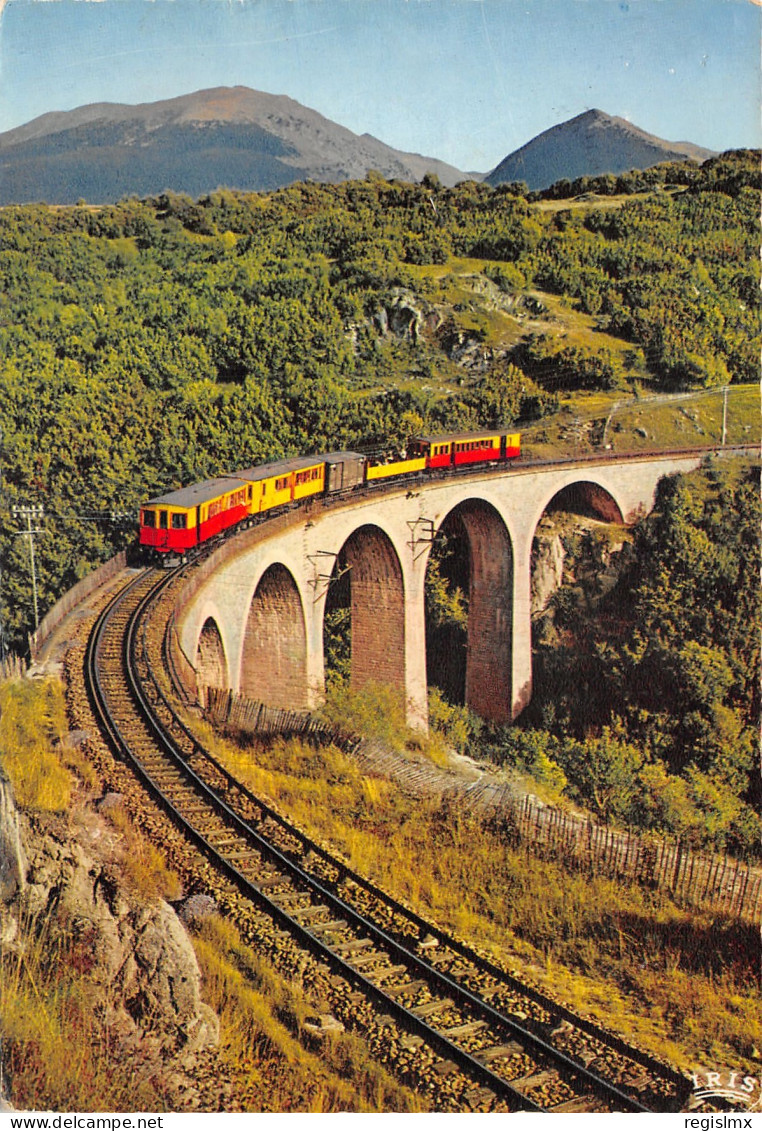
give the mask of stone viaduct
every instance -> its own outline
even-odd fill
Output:
[[[350,575],[352,632],[351,679],[356,687],[373,680],[393,685],[405,696],[408,722],[421,730],[427,727],[426,639],[424,619],[424,579],[433,539],[449,516],[458,515],[468,540],[470,583],[466,670],[466,702],[475,712],[495,721],[510,721],[529,702],[533,680],[530,605],[532,539],[543,513],[559,494],[581,498],[604,519],[629,522],[651,509],[660,477],[698,467],[705,453],[672,454],[493,469],[401,486],[392,482],[384,490],[316,501],[235,536],[200,565],[178,599],[175,616],[176,640],[197,684],[224,686],[276,707],[305,710],[319,705],[324,689],[323,622],[330,576],[339,555]]]

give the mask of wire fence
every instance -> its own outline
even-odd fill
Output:
[[[745,919],[757,924],[762,914],[762,870],[727,855],[699,852],[681,842],[633,833],[579,818],[553,807],[539,805],[526,796],[523,801],[510,806],[505,818],[506,829],[516,841],[530,842],[545,855],[556,859],[562,858],[576,868],[593,874],[600,873],[634,880],[650,888],[667,890],[677,903],[714,910],[733,918]]]
[[[470,809],[483,811],[512,843],[532,846],[533,851],[553,859],[562,859],[567,866],[591,875],[603,874],[636,882],[654,890],[666,890],[678,904],[711,910],[730,917],[758,923],[762,915],[762,869],[725,855],[700,852],[679,841],[621,830],[542,803],[528,795],[518,796],[510,783],[483,775],[470,783],[431,763],[417,761],[389,750],[385,745],[320,722],[310,712],[282,710],[245,698],[230,690],[208,687],[203,698],[208,716],[212,721],[266,737],[281,735],[334,744],[358,760],[366,770],[393,776],[408,791],[421,796],[455,795]]]
[[[26,664],[22,658],[15,654],[9,653],[4,659],[0,660],[0,682],[5,682],[9,680],[16,679],[23,677],[26,671]]]

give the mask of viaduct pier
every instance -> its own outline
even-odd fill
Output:
[[[529,703],[532,687],[532,651],[530,601],[532,542],[543,513],[557,501],[581,501],[604,521],[631,522],[652,508],[657,482],[664,476],[697,468],[708,453],[693,451],[490,469],[351,494],[338,500],[319,500],[233,537],[193,571],[176,604],[174,629],[184,671],[198,692],[202,685],[226,687],[274,707],[309,710],[318,706],[324,693],[324,621],[330,578],[339,559],[350,573],[351,609],[351,681],[358,688],[373,680],[397,687],[404,697],[409,725],[428,728],[424,580],[433,542],[443,525],[456,514],[467,537],[470,569],[465,698],[470,709],[495,722],[510,721]]]

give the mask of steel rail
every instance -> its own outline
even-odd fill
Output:
[[[341,879],[350,881],[408,920],[422,932],[429,932],[455,953],[473,963],[481,970],[560,1018],[573,1024],[582,1031],[664,1079],[668,1079],[684,1093],[689,1092],[689,1083],[686,1077],[591,1022],[521,981],[442,929],[434,925],[378,886],[352,869],[348,864],[317,843],[234,777],[218,759],[201,744],[170,703],[159,684],[144,650],[144,658],[155,692],[172,718],[172,726],[177,726],[193,748],[193,753],[203,758],[226,780],[227,786],[233,788],[290,836],[299,841],[308,851],[336,869]],[[214,786],[207,787],[215,793]]]
[[[186,835],[229,880],[308,949],[384,1009],[395,1016],[445,1058],[453,1061],[479,1082],[523,1110],[541,1112],[542,1108],[468,1053],[397,1002],[275,903],[254,883],[248,879],[184,816],[131,751],[127,740],[110,715],[97,668],[99,645],[108,622],[126,592],[117,595],[98,619],[91,635],[86,666],[88,675],[94,675],[93,690],[95,694],[99,719],[105,724],[106,733],[123,758],[128,761],[149,790]],[[159,728],[151,725],[152,715],[150,708],[144,720],[166,753],[194,782],[216,812],[222,812],[248,840],[254,840],[266,856],[276,860],[280,853],[253,830],[206,786],[162,736]],[[337,907],[342,904],[339,900],[315,881],[307,877],[308,887]],[[139,711],[143,715],[148,706],[138,690]],[[352,908],[346,908],[355,922],[362,919]],[[291,872],[286,856],[282,857],[284,867]]]
[[[394,957],[490,1023],[510,1032],[537,1055],[551,1062],[565,1074],[582,1079],[594,1094],[617,1102],[623,1110],[648,1112],[652,1110],[608,1080],[601,1077],[494,1008],[482,998],[419,957],[309,874],[254,829],[221,798],[188,766],[184,756],[156,718],[134,671],[135,637],[137,625],[156,596],[171,579],[171,574],[143,599],[131,618],[125,638],[124,659],[133,697],[154,738],[172,762],[194,781],[196,787],[214,808],[225,816],[268,859],[351,923]],[[522,1093],[401,1005],[358,972],[242,875],[186,820],[138,761],[130,754],[130,760],[139,765],[142,774],[162,801],[200,845],[222,863],[227,874],[246,889],[257,893],[257,901],[264,904],[293,933],[334,966],[389,1010],[404,1018],[405,1023],[451,1060],[465,1065],[470,1073],[493,1090],[517,1100],[526,1108],[541,1110]],[[296,835],[314,851],[320,848],[302,834]],[[483,967],[483,960],[472,951],[475,964]],[[268,808],[283,827],[289,825]],[[519,981],[512,980],[515,988],[526,991]],[[123,749],[129,749],[123,735],[119,735]],[[409,910],[398,904],[401,913],[410,916]],[[656,1066],[660,1077],[664,1078],[663,1066]],[[349,869],[339,864],[340,872],[347,875]],[[494,968],[497,977],[506,980],[502,972]],[[569,1013],[569,1017],[576,1025],[579,1019]],[[251,795],[253,801],[261,808],[261,802]],[[558,1012],[554,1002],[549,1006]],[[379,891],[380,897],[391,901]],[[421,926],[430,927],[419,919]]]

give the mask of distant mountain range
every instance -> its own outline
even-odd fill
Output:
[[[371,168],[390,179],[419,182],[427,172],[435,173],[444,185],[453,185],[468,175],[438,160],[395,150],[368,134],[359,136],[289,98],[236,87],[207,90],[165,101],[136,105],[97,103],[71,111],[48,113],[21,127],[0,134],[0,203],[39,201],[70,204],[81,198],[99,204],[133,194],[145,196],[171,189],[197,196],[221,186],[248,190],[269,190],[298,181],[336,182],[364,177]]]
[[[691,160],[700,162],[714,156],[715,152],[687,142],[669,142],[649,134],[621,118],[611,116],[597,109],[592,109],[545,131],[503,159],[497,167],[484,178],[491,185],[524,181],[530,189],[541,190],[562,179],[573,180],[584,175],[619,174],[635,169],[646,169],[662,162]]]
[[[271,190],[297,181],[310,180],[332,183],[361,178],[374,169],[389,180],[418,181],[431,172],[447,187],[466,179],[486,180],[491,184],[523,180],[532,188],[544,188],[560,178],[649,167],[661,161],[679,159],[702,160],[713,153],[687,143],[667,143],[596,109],[553,128],[505,158],[491,174],[465,173],[437,159],[395,150],[368,134],[357,135],[291,99],[239,87],[206,90],[168,100],[138,105],[99,103],[64,112],[49,113],[0,135],[0,204],[42,201],[64,205],[78,200],[105,204],[132,194],[142,197],[169,189],[196,197],[221,186],[252,191]]]

